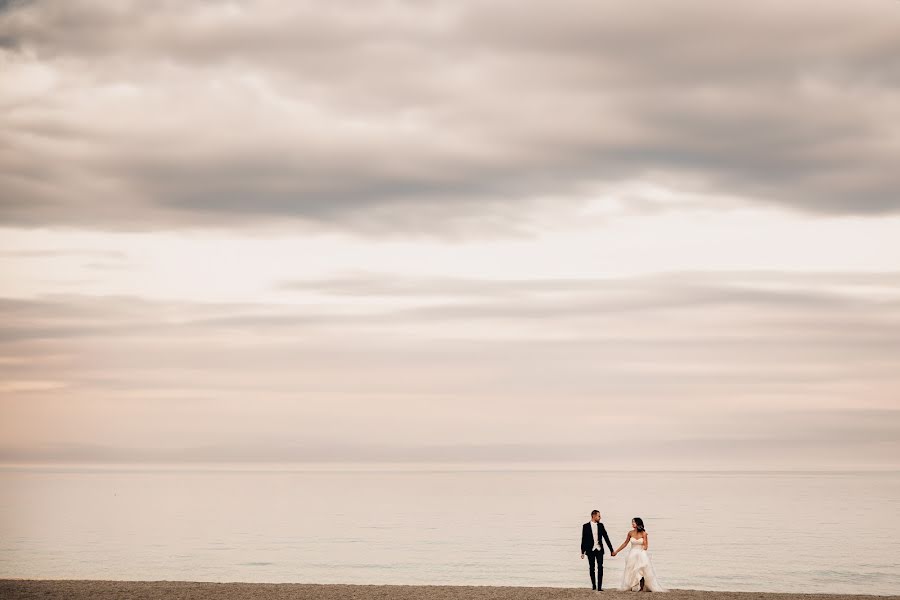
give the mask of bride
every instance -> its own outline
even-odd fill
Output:
[[[632,528],[622,545],[611,553],[613,557],[630,544],[630,550],[625,566],[622,584],[618,590],[623,591],[639,591],[662,592],[667,591],[659,584],[648,553],[648,537],[641,518],[635,517],[632,521]]]

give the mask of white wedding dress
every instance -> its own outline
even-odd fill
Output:
[[[666,592],[667,590],[660,585],[652,565],[649,554],[643,547],[643,540],[638,538],[631,538],[630,547],[624,571],[622,584],[618,590],[623,591],[640,591],[640,579],[644,578],[644,591],[657,592]]]

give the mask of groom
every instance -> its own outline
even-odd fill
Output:
[[[612,554],[613,548],[604,526],[600,521],[601,516],[599,510],[592,510],[591,515],[591,520],[583,525],[581,540],[581,560],[587,554],[589,562],[589,571],[593,590],[602,591],[603,569],[603,561],[604,551],[602,545],[604,539]],[[594,573],[595,561],[597,573]]]

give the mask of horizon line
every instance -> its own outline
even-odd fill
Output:
[[[172,471],[247,472],[261,471],[274,472],[337,472],[366,471],[420,472],[507,471],[534,472],[598,472],[621,473],[635,472],[640,473],[783,473],[806,474],[831,473],[900,473],[900,466],[869,465],[865,466],[832,468],[826,467],[759,467],[755,468],[739,467],[730,468],[722,467],[598,467],[587,464],[557,463],[546,461],[531,465],[515,462],[482,463],[474,462],[457,463],[441,462],[393,462],[337,461],[319,462],[305,461],[283,462],[257,461],[219,461],[138,462],[118,461],[84,462],[10,462],[0,461],[0,471],[54,470],[143,471]]]

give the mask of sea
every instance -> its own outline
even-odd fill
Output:
[[[642,517],[649,535],[649,548],[658,578],[667,588],[771,592],[900,594],[900,472],[642,472],[533,467],[472,468],[441,465],[216,465],[8,465],[0,467],[0,578],[282,582],[360,584],[407,584],[590,587],[587,561],[580,558],[580,532],[592,509],[599,509],[614,546],[624,542],[634,516]],[[604,588],[619,586],[627,550],[614,558],[606,554]]]

